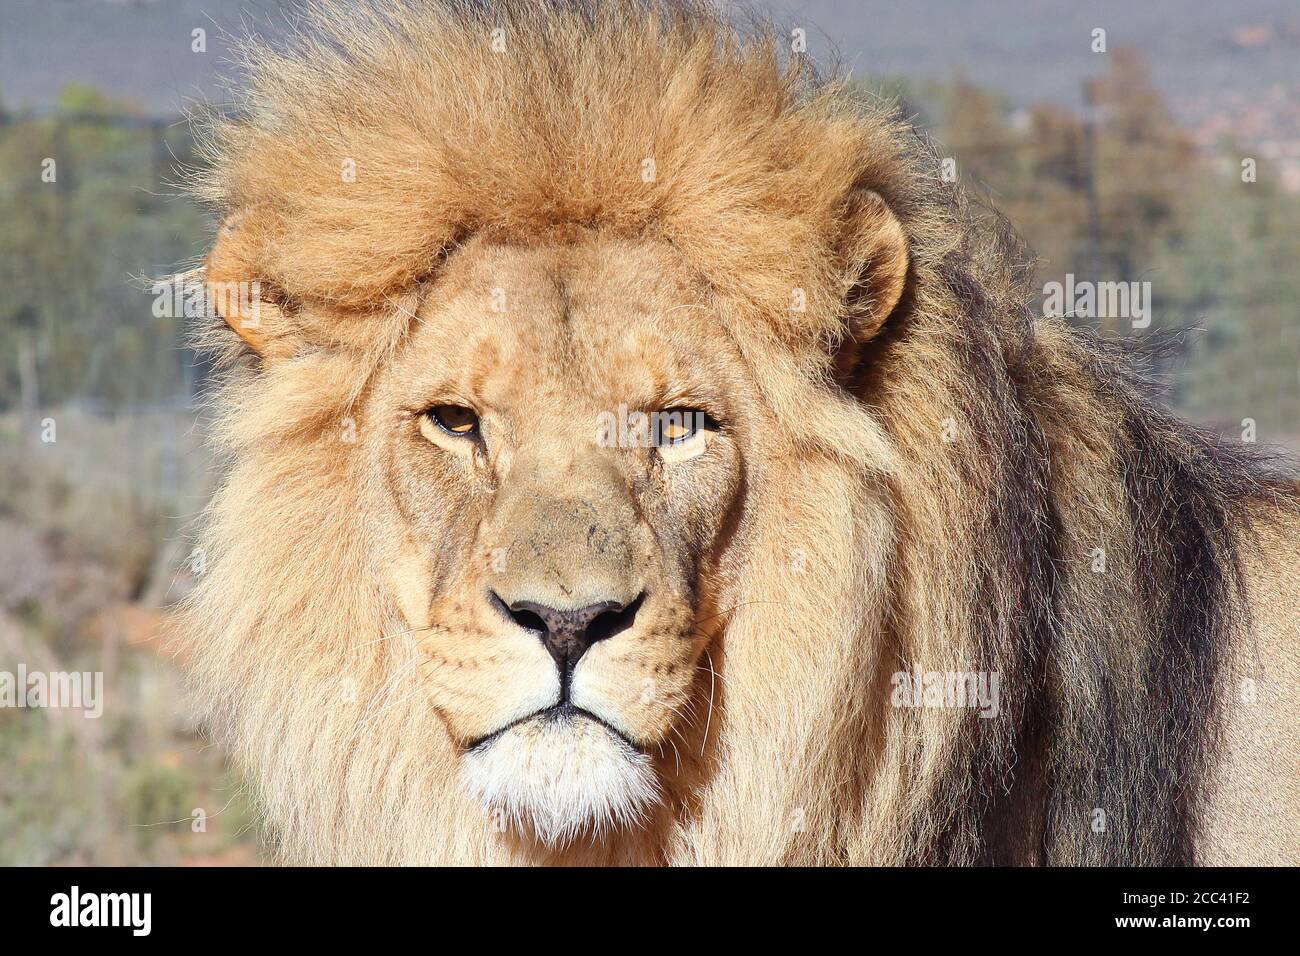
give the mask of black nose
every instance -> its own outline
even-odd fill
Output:
[[[517,601],[507,605],[494,593],[493,600],[520,626],[537,634],[557,664],[565,684],[576,663],[593,644],[613,636],[631,626],[644,596],[639,596],[631,602],[605,601],[574,610],[560,610],[532,601]]]

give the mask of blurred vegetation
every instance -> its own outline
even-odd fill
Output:
[[[36,120],[5,117],[0,128],[0,408],[24,399],[30,406],[57,407],[72,401],[95,401],[111,409],[154,404],[182,397],[186,385],[176,318],[156,318],[139,288],[127,278],[165,275],[179,260],[197,253],[206,227],[206,214],[177,193],[183,165],[191,160],[191,136],[184,122],[154,121],[135,115],[82,85],[67,87],[54,114]]]
[[[1224,143],[1218,155],[1196,153],[1188,136],[1173,120],[1136,54],[1119,49],[1110,56],[1110,71],[1089,84],[1082,113],[1047,104],[1013,115],[997,97],[959,80],[940,93],[942,119],[933,125],[939,150],[956,158],[960,177],[1011,220],[1037,255],[1037,289],[1073,273],[1076,281],[1151,282],[1151,327],[1136,331],[1128,321],[1075,319],[1108,335],[1132,339],[1161,334],[1177,343],[1175,363],[1165,368],[1171,403],[1184,414],[1239,434],[1244,418],[1256,421],[1258,441],[1287,445],[1294,453],[1300,430],[1300,272],[1293,267],[1300,253],[1300,197],[1283,190],[1248,144]],[[1255,159],[1255,181],[1244,181],[1242,162]],[[923,91],[917,99],[935,100],[934,91]]]
[[[211,478],[191,400],[203,376],[184,347],[180,319],[155,316],[147,281],[193,261],[213,224],[174,187],[195,157],[185,123],[141,116],[85,87],[72,86],[49,116],[25,117],[0,111],[0,647],[0,668],[103,671],[106,702],[103,718],[89,721],[72,712],[0,709],[0,863],[245,862],[255,860],[258,841],[242,786],[186,718],[176,668],[157,637],[163,609],[187,587],[185,527],[204,504]],[[1093,82],[1083,112],[1048,106],[1011,112],[998,97],[960,80],[923,86],[885,79],[874,87],[930,131],[941,154],[955,157],[959,178],[1008,215],[1038,254],[1037,288],[1071,273],[1079,280],[1152,282],[1152,327],[1137,332],[1125,322],[1078,320],[1124,338],[1174,332],[1185,347],[1168,373],[1171,401],[1185,413],[1236,432],[1245,417],[1257,420],[1259,441],[1295,442],[1300,404],[1296,304],[1300,302],[1300,197],[1278,190],[1261,158],[1256,182],[1242,182],[1241,163],[1253,146],[1226,142],[1216,156],[1194,151],[1132,54],[1115,53],[1108,74]],[[192,827],[195,808],[207,814],[202,830]],[[58,440],[41,441],[51,423]]]

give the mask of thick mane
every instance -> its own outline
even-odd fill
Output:
[[[836,429],[806,443],[808,500],[764,503],[802,517],[812,561],[796,592],[774,571],[751,592],[782,601],[787,619],[741,611],[724,642],[777,626],[814,627],[817,598],[884,582],[883,632],[785,683],[782,704],[761,698],[747,727],[744,677],[727,675],[717,776],[661,857],[680,861],[1190,863],[1228,653],[1247,633],[1241,557],[1256,504],[1295,509],[1294,490],[1248,452],[1178,423],[1149,401],[1126,356],[1091,336],[1030,313],[1032,265],[1012,233],[972,208],[960,187],[943,181],[938,156],[890,109],[779,55],[775,31],[759,27],[743,42],[714,12],[677,0],[409,2],[398,5],[323,4],[287,49],[248,45],[251,91],[241,116],[210,128],[210,166],[197,188],[242,234],[250,277],[264,281],[322,346],[273,377],[240,367],[218,395],[218,442],[233,458],[203,541],[213,567],[187,611],[183,627],[211,724],[243,764],[261,767],[263,797],[292,858],[411,860],[474,854],[483,824],[445,794],[445,767],[419,765],[409,755],[435,735],[407,678],[413,651],[393,639],[340,644],[330,634],[393,634],[356,499],[359,448],[333,439],[375,366],[410,321],[401,301],[435,281],[443,259],[470,235],[524,243],[583,229],[661,238],[674,245],[781,370],[765,378],[777,417],[821,407]],[[855,188],[879,193],[905,229],[912,266],[903,302],[848,377],[834,382],[832,356],[844,329],[844,250],[836,245]],[[887,708],[893,671],[998,673],[1002,714]],[[811,497],[828,475],[880,499],[879,514]],[[874,519],[889,529],[877,554],[850,553],[826,543]],[[801,826],[777,825],[797,806]]]

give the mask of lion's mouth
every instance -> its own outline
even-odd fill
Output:
[[[516,727],[534,721],[544,724],[589,720],[602,727],[638,754],[645,753],[644,749],[613,724],[589,710],[564,701],[536,711],[512,721],[493,731],[470,742],[466,748],[467,754],[483,750],[504,734]]]

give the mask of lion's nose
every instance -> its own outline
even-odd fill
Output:
[[[610,599],[573,610],[561,610],[531,601],[521,600],[507,604],[493,592],[492,600],[520,626],[538,635],[560,669],[562,678],[567,678],[579,660],[592,645],[620,633],[631,626],[645,594],[627,603]]]

